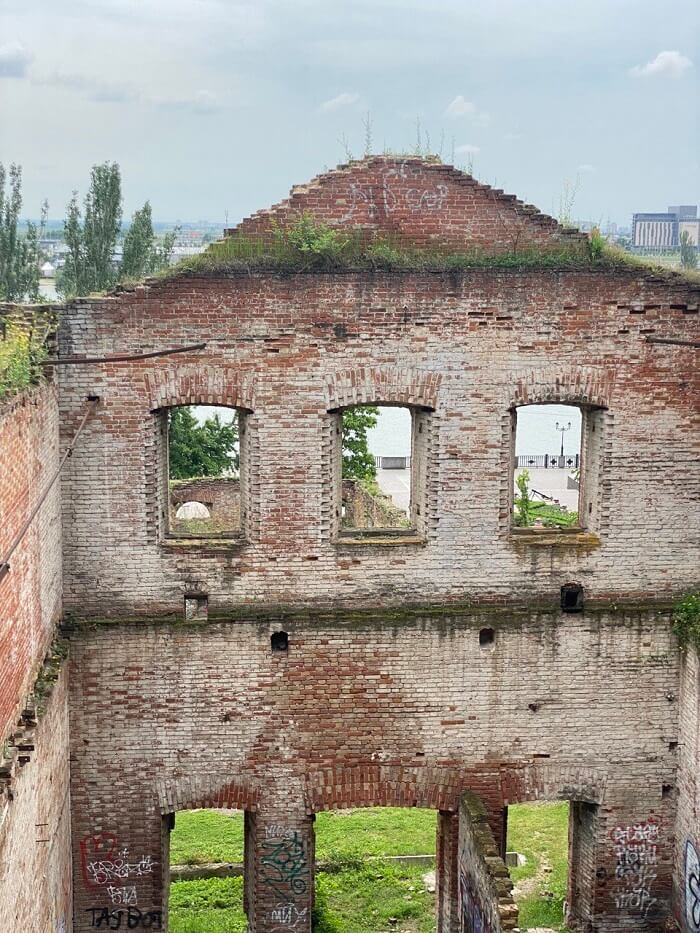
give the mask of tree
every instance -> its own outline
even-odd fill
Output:
[[[120,281],[137,278],[165,267],[169,264],[177,231],[167,233],[159,245],[156,239],[152,223],[152,213],[150,203],[147,201],[141,210],[135,212],[132,217],[132,221],[124,239],[122,260],[119,271]]]
[[[686,229],[681,233],[680,240],[681,266],[685,269],[693,270],[697,268],[698,260],[698,252],[697,248],[693,242],[690,234]]]
[[[529,485],[530,481],[530,472],[525,468],[519,475],[516,480],[519,495],[515,498],[514,503],[517,508],[517,513],[515,517],[515,525],[528,527],[534,523],[533,507],[534,504],[531,498]]]
[[[368,480],[376,478],[376,466],[374,456],[369,452],[367,437],[367,430],[376,426],[379,412],[377,407],[369,406],[356,406],[344,410],[342,414],[342,477],[348,479]]]
[[[9,165],[9,191],[6,195],[5,189],[8,175],[4,167],[0,162],[0,299],[10,301],[39,300],[39,240],[45,225],[49,205],[44,201],[42,205],[40,228],[28,221],[26,234],[22,237],[18,232],[19,215],[22,203],[21,185],[22,181],[21,167],[15,164]]]
[[[203,476],[222,476],[239,469],[238,432],[236,421],[223,424],[217,412],[201,424],[188,406],[170,409],[168,420],[169,462],[169,479],[184,479]]]
[[[121,178],[118,164],[106,162],[92,167],[90,188],[84,202],[84,221],[81,226],[81,215],[75,191],[67,209],[67,216],[64,226],[65,241],[69,251],[58,285],[62,294],[68,296],[83,295],[110,287],[117,280],[113,256],[122,220],[121,191]]]

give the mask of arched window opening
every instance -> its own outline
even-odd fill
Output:
[[[239,535],[242,527],[242,507],[241,486],[242,454],[241,438],[244,428],[244,419],[238,409],[220,406],[176,406],[161,412],[162,432],[165,439],[165,469],[167,492],[167,506],[164,510],[167,535],[177,537],[224,537]]]

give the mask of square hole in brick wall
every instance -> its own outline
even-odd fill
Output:
[[[166,527],[168,535],[180,537],[217,537],[235,535],[241,531],[241,436],[243,421],[237,409],[220,406],[177,406],[162,412],[163,428],[161,434],[166,445],[167,483]]]

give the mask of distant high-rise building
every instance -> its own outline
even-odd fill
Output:
[[[669,206],[667,213],[637,213],[633,214],[632,235],[632,245],[636,248],[661,251],[677,249],[680,244],[680,237],[684,231],[688,231],[692,243],[697,247],[700,241],[700,222],[697,205]]]

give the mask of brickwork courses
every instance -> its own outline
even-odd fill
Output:
[[[104,297],[79,299],[63,309],[58,337],[61,356],[122,355],[206,343],[206,349],[151,359],[64,367],[59,373],[62,446],[70,441],[90,395],[101,398],[61,479],[64,619],[70,629],[70,715],[74,931],[120,922],[137,929],[167,929],[168,832],[177,811],[202,805],[245,809],[245,900],[252,932],[310,931],[314,896],[314,814],[327,809],[380,805],[429,807],[438,811],[436,922],[440,933],[460,931],[460,801],[466,791],[477,795],[494,838],[500,840],[504,806],[531,800],[571,800],[570,924],[581,933],[654,933],[686,908],[686,844],[697,816],[697,671],[693,654],[682,655],[671,631],[671,602],[697,586],[699,524],[696,426],[700,380],[688,345],[650,343],[648,337],[696,342],[699,287],[683,277],[631,268],[494,269],[486,266],[460,272],[184,272]],[[325,222],[438,248],[545,249],[586,240],[510,197],[433,162],[382,158],[333,171],[294,191],[289,201],[244,222],[232,236],[265,236],[306,212]],[[179,537],[168,525],[166,409],[195,404],[237,407],[241,439],[240,528],[227,538]],[[347,405],[384,403],[410,407],[413,427],[410,528],[347,534],[341,525],[340,412]],[[562,532],[512,528],[514,413],[519,405],[547,402],[578,405],[583,413],[581,528]]]

